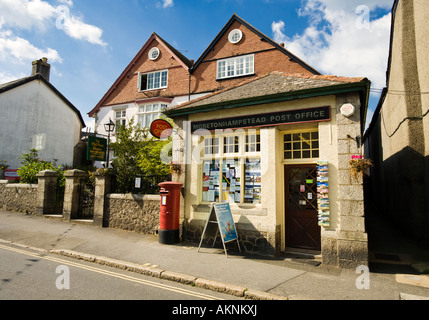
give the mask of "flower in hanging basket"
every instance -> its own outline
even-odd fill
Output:
[[[182,167],[181,164],[175,163],[171,163],[170,165],[170,169],[172,173],[176,173],[180,175],[182,171]]]
[[[351,175],[355,178],[358,178],[359,174],[366,174],[366,170],[371,167],[373,166],[372,160],[368,159],[365,159],[363,156],[359,155],[352,155],[350,162],[350,171]]]

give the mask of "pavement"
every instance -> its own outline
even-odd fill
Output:
[[[274,257],[247,254],[228,250],[227,256],[222,248],[201,247],[198,252],[198,243],[184,242],[173,245],[160,244],[157,236],[147,235],[115,229],[95,227],[83,221],[66,222],[58,219],[34,216],[0,210],[0,244],[16,246],[93,262],[145,274],[149,276],[180,282],[253,300],[429,300],[429,249],[399,235],[395,230],[387,230],[370,235],[370,259],[369,272],[323,266],[316,256],[287,253]],[[372,222],[372,227],[377,229],[377,224],[385,226],[382,222]]]

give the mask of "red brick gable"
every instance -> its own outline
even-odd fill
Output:
[[[154,32],[136,56],[122,73],[94,109],[89,112],[89,116],[93,116],[102,107],[106,106],[126,103],[158,97],[163,98],[168,98],[180,95],[187,95],[189,92],[189,67],[193,64],[155,33]],[[163,70],[168,70],[168,83],[167,88],[143,91],[138,90],[139,73],[147,73]],[[159,57],[155,60],[150,60],[148,56],[150,50],[156,46],[160,51]]]
[[[264,75],[274,71],[282,72],[286,74],[319,75],[320,73],[311,67],[255,28],[234,14],[233,16],[202,55],[197,61],[192,69],[191,89],[192,93],[210,92],[233,87],[245,80],[244,78],[249,79]],[[254,54],[254,75],[227,79],[217,80],[217,62],[222,59],[245,55],[247,54]],[[236,44],[232,44],[228,39],[229,33],[235,29],[240,29],[243,35],[242,40]]]

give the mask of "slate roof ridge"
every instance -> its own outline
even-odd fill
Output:
[[[196,99],[177,105],[168,108],[167,110],[174,110],[184,108],[188,106],[210,98],[239,88],[249,84],[254,83],[268,77],[273,76],[280,76],[289,79],[293,78],[297,79],[314,80],[318,80],[334,82],[335,84],[340,83],[357,83],[368,79],[364,77],[349,77],[330,75],[309,75],[298,73],[290,74],[282,72],[276,71],[272,71],[272,72],[243,81],[232,87],[230,87],[216,91]]]

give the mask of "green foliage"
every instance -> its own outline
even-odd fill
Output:
[[[48,170],[52,170],[58,173],[57,183],[57,202],[61,203],[64,196],[65,188],[65,178],[64,174],[65,170],[70,169],[66,166],[62,167],[55,164],[55,162],[50,162],[39,159],[38,150],[33,148],[29,153],[26,153],[20,156],[21,162],[21,166],[18,170],[18,174],[20,177],[20,183],[25,184],[38,184],[38,179],[37,174],[41,171]]]
[[[143,142],[147,135],[144,131],[140,129],[135,125],[133,120],[126,126],[122,126],[118,127],[116,135],[116,142],[111,143],[111,147],[114,151],[114,158],[112,162],[113,171],[116,177],[116,191],[123,193],[130,192],[135,178],[143,175],[143,170],[138,165],[139,152],[142,147]]]
[[[145,130],[140,129],[136,124],[135,126],[133,118],[128,125],[119,127],[116,136],[116,142],[110,145],[114,151],[114,158],[112,161],[113,170],[116,177],[116,192],[126,193],[133,192],[152,193],[156,191],[158,182],[165,181],[166,177],[170,172],[169,165],[161,162],[160,155],[162,149],[169,141],[162,141],[154,138]],[[139,191],[134,189],[135,177],[140,177],[142,180],[142,187]]]
[[[18,170],[18,174],[20,177],[20,183],[29,184],[37,184],[38,182],[37,174],[41,171],[48,170],[53,170],[58,172],[61,168],[56,166],[54,163],[46,161],[40,160],[38,157],[38,150],[32,149],[29,153],[25,153],[20,157],[21,161],[21,166]]]

